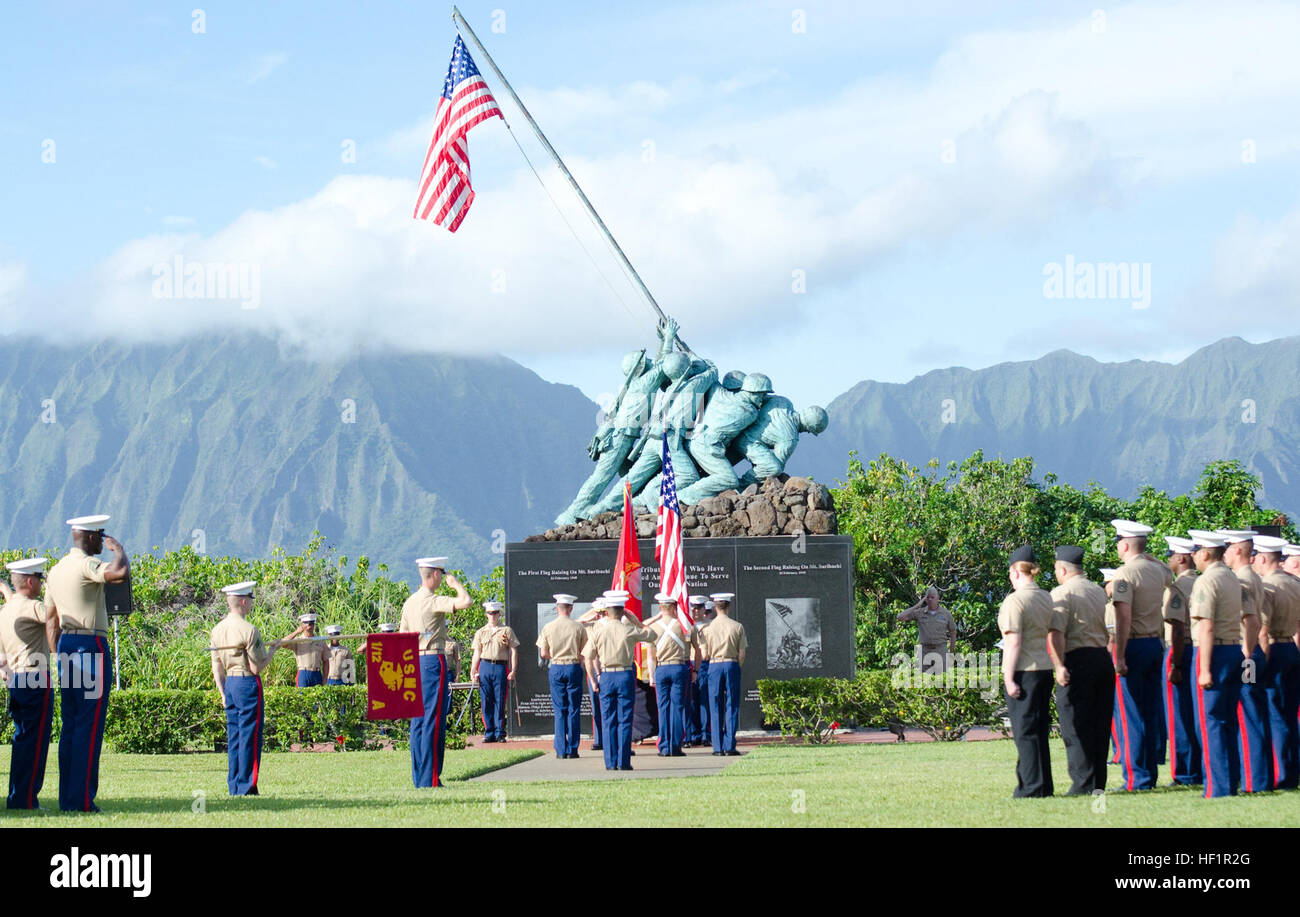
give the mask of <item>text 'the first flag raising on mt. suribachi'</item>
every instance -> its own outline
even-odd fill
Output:
[[[689,612],[689,592],[685,574],[680,507],[676,493],[675,478],[668,447],[668,437],[664,435],[662,463],[660,502],[656,530],[655,557],[660,566],[662,592],[675,598],[678,619],[684,631],[689,633],[694,624]]]
[[[454,233],[465,217],[475,196],[471,185],[467,135],[471,128],[492,117],[505,119],[463,42],[458,35],[454,48],[435,118],[432,138],[421,173],[413,218],[430,220]]]

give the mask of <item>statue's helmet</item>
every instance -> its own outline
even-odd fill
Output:
[[[722,380],[722,384],[725,389],[731,391],[740,391],[745,379],[745,374],[737,369],[726,373]]]
[[[805,431],[815,434],[819,434],[827,428],[828,422],[828,414],[821,406],[812,405],[804,408],[799,412],[800,425]]]
[[[635,368],[638,373],[644,372],[647,367],[647,362],[644,352],[634,352],[628,354],[623,358],[621,366],[624,376],[630,375]]]
[[[690,368],[692,362],[689,356],[680,352],[671,352],[664,358],[662,366],[664,372],[671,380],[676,381],[685,376]]]
[[[774,390],[770,379],[766,374],[760,373],[750,373],[744,377],[744,379],[741,390],[745,392],[756,393],[770,393]]]

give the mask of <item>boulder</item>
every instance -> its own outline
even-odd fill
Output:
[[[806,493],[812,485],[808,478],[801,477],[791,477],[785,483],[783,488],[787,494],[798,493]]]
[[[835,531],[836,521],[834,514],[828,510],[814,509],[807,512],[804,522],[809,532],[816,535],[830,534]]]
[[[815,483],[809,488],[808,495],[808,508],[815,510],[828,510],[833,509],[833,502],[829,488],[822,484]]]
[[[750,522],[749,531],[753,536],[761,536],[771,534],[776,525],[776,513],[770,502],[763,500],[755,500],[747,509]]]
[[[797,504],[790,507],[790,515],[795,519],[800,520],[804,520],[806,515],[809,511],[806,505],[801,504]]]
[[[748,497],[758,494],[759,490],[759,483],[753,483],[745,487],[741,492],[741,496]]]

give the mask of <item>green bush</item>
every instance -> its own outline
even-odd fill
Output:
[[[758,685],[763,718],[780,729],[783,735],[816,744],[833,741],[833,727],[854,725],[870,728],[893,728],[901,734],[901,727],[919,728],[940,742],[960,739],[972,726],[1000,724],[1002,708],[1000,684],[987,688],[952,686],[946,680],[919,676],[900,680],[892,670],[864,672],[854,679],[812,678],[782,681],[760,680]]]
[[[409,747],[409,720],[371,721],[366,720],[366,688],[353,685],[305,689],[273,687],[264,688],[264,751],[305,750],[320,744],[331,744],[336,751]],[[225,715],[215,689],[200,690],[134,689],[110,692],[104,742],[112,750],[125,753],[160,754],[225,751]],[[466,730],[473,729],[477,719],[468,713],[457,728],[455,723],[465,699],[457,695],[452,720],[448,723],[447,748],[465,748]],[[6,693],[0,687],[0,741],[11,742],[13,733]],[[60,703],[55,696],[52,738],[56,743],[60,733]]]

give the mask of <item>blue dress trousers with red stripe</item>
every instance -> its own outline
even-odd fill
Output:
[[[410,719],[410,746],[413,784],[417,787],[439,787],[445,748],[447,669],[444,656],[440,653],[420,655],[421,686],[424,705],[424,716]]]
[[[1293,641],[1275,642],[1270,648],[1267,693],[1274,764],[1276,789],[1296,789],[1300,781],[1300,736],[1297,719],[1300,714],[1300,651]]]
[[[508,683],[507,675],[508,667],[506,662],[481,659],[478,671],[481,710],[485,731],[485,739],[501,741],[505,739],[506,703]]]
[[[1269,663],[1262,648],[1257,645],[1250,658],[1253,665],[1244,666],[1238,710],[1238,740],[1241,763],[1241,790],[1248,792],[1262,792],[1273,790],[1273,762],[1268,700],[1266,687],[1269,676]]]
[[[1235,643],[1212,646],[1209,668],[1213,684],[1207,688],[1198,685],[1202,651],[1199,645],[1194,651],[1191,675],[1196,684],[1194,699],[1194,711],[1203,753],[1203,769],[1206,798],[1236,795],[1241,777],[1237,711],[1241,692],[1241,675],[1244,656],[1241,647]]]
[[[256,795],[264,730],[264,702],[260,675],[233,675],[226,678],[224,689],[228,754],[228,791],[231,796]]]
[[[112,674],[112,661],[106,638],[100,636],[64,633],[59,638],[57,652],[68,659],[67,677],[60,685],[62,722],[59,749],[59,807],[65,811],[96,811],[94,801],[97,794],[100,761]]]
[[[1128,791],[1151,789],[1157,784],[1159,760],[1159,733],[1164,727],[1161,668],[1164,654],[1160,637],[1130,638],[1125,649],[1126,676],[1116,676],[1116,693],[1113,723],[1121,772],[1121,787]]]
[[[47,672],[38,672],[27,681],[27,672],[18,672],[8,689],[9,711],[14,727],[7,809],[33,809],[39,806],[39,793],[43,784],[53,717],[53,691]]]
[[[1166,652],[1164,685],[1166,718],[1169,731],[1168,752],[1171,780],[1179,785],[1199,785],[1203,783],[1203,754],[1195,718],[1193,701],[1198,673],[1192,666],[1193,656],[1193,645],[1189,642],[1184,645],[1179,662],[1181,681],[1175,685],[1170,679],[1173,663],[1173,647]]]

